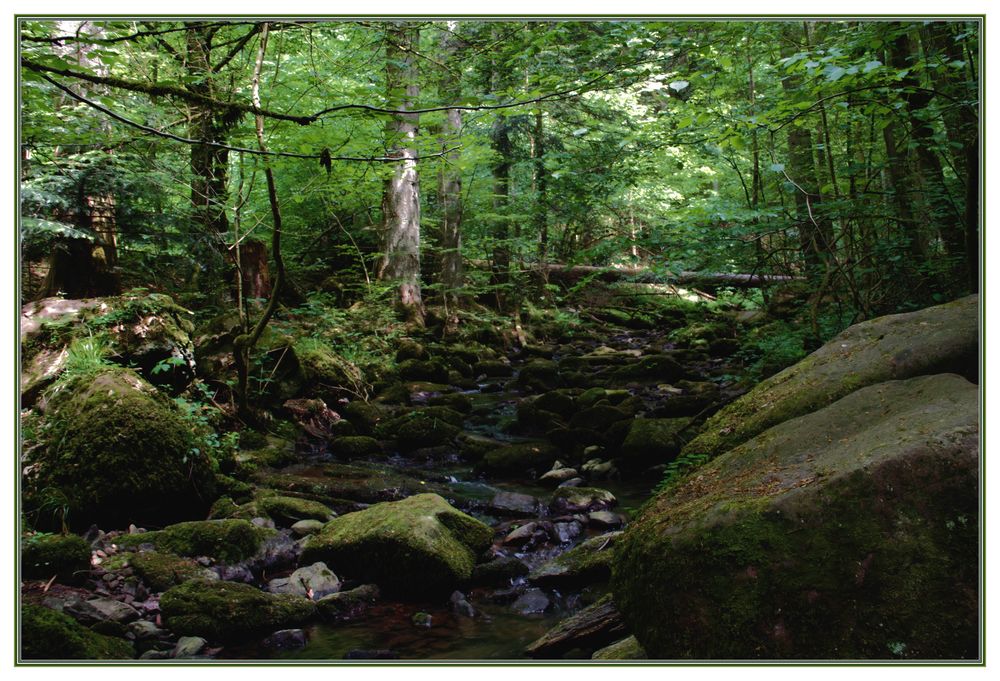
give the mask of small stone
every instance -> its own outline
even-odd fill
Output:
[[[620,527],[624,524],[625,519],[622,515],[609,511],[595,511],[588,514],[587,519],[590,526],[602,529],[615,529]]]
[[[269,518],[255,517],[250,521],[254,526],[264,528],[270,529],[274,529],[275,525],[274,521]]]
[[[411,621],[414,626],[428,628],[432,627],[432,617],[429,613],[423,612],[417,612],[412,616]]]
[[[139,660],[168,659],[172,657],[171,651],[147,650],[139,656]]]
[[[538,527],[538,523],[534,522],[529,522],[510,532],[503,541],[504,544],[515,546],[520,546],[530,541]]]
[[[136,640],[143,640],[159,638],[166,634],[165,630],[157,627],[155,623],[147,620],[138,620],[128,624],[128,633]]]
[[[465,595],[460,591],[454,591],[449,600],[453,611],[462,616],[473,618],[478,614],[474,607],[469,603]]]
[[[300,649],[306,646],[307,642],[307,638],[305,632],[301,629],[287,629],[277,631],[266,638],[263,642],[264,647],[276,650],[293,650]]]
[[[534,516],[538,514],[540,504],[537,498],[530,495],[512,492],[498,492],[493,498],[490,503],[491,510],[499,512],[503,514],[522,516]]]
[[[64,611],[79,620],[87,622],[113,621],[124,624],[139,618],[139,612],[132,606],[110,598],[97,598],[86,601],[80,600],[65,603]]]
[[[207,643],[206,639],[200,637],[190,636],[182,636],[178,641],[169,657],[178,658],[188,658],[197,655],[203,650]]]
[[[297,537],[302,537],[318,533],[323,527],[324,523],[321,521],[313,519],[307,519],[296,522],[292,525],[290,529]]]
[[[209,557],[205,556],[200,556],[195,560],[200,566],[204,567],[208,567],[212,565],[212,561]]]
[[[551,605],[551,601],[541,589],[535,588],[528,590],[515,600],[510,608],[516,612],[523,615],[544,613]]]
[[[272,579],[268,584],[268,590],[273,593],[293,594],[316,600],[338,592],[341,586],[339,578],[322,562],[316,562],[310,566],[297,569],[287,578]]]
[[[553,525],[556,536],[561,543],[568,543],[580,535],[583,530],[583,525],[575,521],[563,523],[558,522]]]
[[[548,485],[557,485],[570,479],[578,477],[577,469],[564,467],[559,467],[551,470],[542,475],[539,479],[540,483]]]
[[[577,487],[581,485],[585,482],[583,478],[578,477],[574,477],[559,484],[558,487],[560,488],[573,487]]]

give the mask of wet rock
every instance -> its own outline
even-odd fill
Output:
[[[621,536],[622,532],[610,532],[587,540],[538,567],[528,575],[529,582],[540,586],[559,588],[577,587],[610,579],[613,556],[612,549]]]
[[[530,495],[513,492],[502,491],[494,495],[489,505],[490,510],[506,516],[530,517],[538,515],[542,503],[536,498]]]
[[[906,642],[905,655],[917,658],[975,659],[979,653],[978,582],[979,399],[977,386],[952,373],[882,383],[860,389],[815,412],[776,425],[708,463],[655,497],[627,529],[616,551],[614,596],[643,647],[655,659],[686,655],[709,658],[880,658],[892,655],[891,644]],[[658,626],[661,622],[684,620],[684,628]],[[927,319],[931,336],[944,332]],[[881,626],[858,628],[857,622],[878,622]],[[842,339],[850,344],[854,331]]]
[[[454,591],[449,599],[449,603],[452,611],[461,616],[472,618],[476,617],[478,613],[472,605],[468,601],[465,595],[460,591]]]
[[[532,539],[539,528],[539,524],[535,522],[529,522],[513,530],[504,538],[503,543],[510,546],[521,546],[527,543]]]
[[[494,533],[491,528],[452,507],[441,497],[435,494],[419,494],[400,501],[374,505],[362,511],[346,514],[327,523],[322,532],[306,539],[302,559],[306,561],[324,560],[352,577],[375,582],[381,587],[402,595],[426,594],[443,591],[447,594],[459,583],[470,578],[476,556],[489,545]]]
[[[176,659],[190,658],[200,654],[205,648],[207,644],[206,639],[196,636],[181,636],[169,656]]]
[[[584,525],[577,521],[571,521],[567,522],[554,522],[552,527],[557,538],[560,543],[569,543],[580,535],[584,529]]]
[[[558,488],[569,488],[578,487],[582,485],[586,482],[583,478],[579,477],[574,477],[559,483]]]
[[[265,648],[273,650],[295,650],[303,648],[307,645],[308,640],[305,631],[301,629],[283,629],[275,632],[263,640],[262,644]]]
[[[551,602],[548,596],[540,589],[534,588],[526,591],[515,600],[510,608],[515,612],[522,615],[537,614],[543,613],[551,607]]]
[[[90,623],[108,621],[108,620],[122,624],[126,624],[139,618],[139,612],[133,607],[120,601],[109,598],[96,598],[87,600],[75,600],[67,602],[64,606],[63,611],[81,621]]]
[[[369,606],[377,602],[380,596],[379,588],[372,583],[326,596],[317,601],[317,606],[321,615],[328,620],[344,621],[357,618],[363,615]]]
[[[628,634],[623,618],[609,595],[580,612],[564,620],[526,648],[527,655],[534,658],[557,658],[575,649],[594,651],[622,638]]]
[[[313,600],[318,600],[331,594],[337,593],[340,589],[341,583],[337,576],[322,562],[317,562],[309,566],[297,569],[287,578],[279,578],[268,581],[268,591],[273,593],[298,595]]]
[[[24,604],[21,609],[21,655],[24,659],[39,660],[55,660],[74,659],[95,660],[132,659],[135,652],[130,642],[123,639],[104,635],[89,630],[67,615],[41,606]]]
[[[604,461],[600,459],[591,459],[581,467],[581,471],[585,474],[592,480],[600,480],[617,478],[619,474],[618,469],[614,462],[610,461]]]
[[[473,585],[496,586],[509,585],[513,579],[529,574],[529,568],[524,562],[514,557],[500,557],[487,563],[476,565],[468,582]]]
[[[176,634],[201,636],[215,640],[237,640],[246,636],[289,627],[305,622],[316,614],[316,605],[308,599],[294,595],[265,593],[250,585],[230,582],[193,580],[172,588],[162,595],[160,605],[166,626]]]
[[[290,528],[293,534],[298,537],[303,537],[318,533],[322,528],[325,523],[321,521],[313,519],[309,519],[296,522]]]
[[[135,640],[140,641],[163,638],[167,635],[166,631],[160,628],[153,622],[146,620],[138,620],[130,623],[127,628],[129,637]]]
[[[428,613],[420,611],[414,614],[411,619],[411,623],[416,627],[431,628],[433,621],[433,617]]]
[[[556,466],[551,470],[542,475],[539,479],[539,483],[549,486],[557,486],[565,481],[578,476],[577,469],[561,466],[563,465],[556,461]]]
[[[606,510],[613,507],[617,504],[617,500],[611,492],[601,489],[589,487],[559,487],[553,494],[550,509],[557,514],[588,513],[593,511]]]
[[[616,529],[621,527],[625,522],[625,517],[620,514],[608,511],[596,511],[588,514],[588,524],[592,527],[603,529]]]

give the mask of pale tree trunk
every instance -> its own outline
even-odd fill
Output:
[[[460,157],[457,150],[447,154],[440,165],[439,184],[439,195],[442,211],[442,220],[440,232],[440,281],[443,287],[443,295],[446,306],[457,306],[459,293],[464,283],[464,277],[461,247],[461,223],[463,208],[461,193],[461,175],[456,164]],[[455,145],[461,134],[462,119],[460,110],[450,109],[445,112],[445,119],[442,131],[442,151]],[[459,101],[461,94],[461,86],[457,73],[444,68],[439,86],[440,94],[444,101]],[[453,32],[442,32],[440,47],[445,65],[458,63],[459,42]],[[454,29],[454,22],[449,22],[449,28]]]
[[[379,280],[394,282],[398,285],[398,304],[409,321],[422,324],[424,315],[420,286],[420,213],[419,188],[415,144],[419,114],[393,114],[387,125],[387,135],[392,147],[390,154],[403,160],[395,164],[393,175],[385,183],[382,205],[384,224],[383,256],[377,272]],[[415,56],[412,50],[417,41],[418,30],[404,23],[391,23],[388,28],[386,54],[387,86],[390,107],[404,111],[412,108],[419,93]]]

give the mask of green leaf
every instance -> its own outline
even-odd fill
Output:
[[[873,60],[865,63],[865,64],[862,70],[863,73],[868,73],[882,66],[881,62],[877,60]]]
[[[842,67],[830,64],[823,71],[824,76],[828,82],[834,82],[841,78],[847,71]]]

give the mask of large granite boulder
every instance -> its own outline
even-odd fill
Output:
[[[815,411],[864,386],[921,375],[952,372],[977,381],[979,348],[978,335],[978,296],[973,295],[952,302],[909,313],[885,316],[853,325],[800,362],[771,377],[709,419],[698,436],[683,449],[682,455],[716,456],[783,421]]]
[[[839,658],[974,659],[978,654],[979,516],[978,387],[958,375],[946,374],[886,382],[863,388],[814,413],[776,425],[712,461],[655,497],[620,539],[611,580],[616,602],[649,658]]]
[[[422,598],[431,593],[446,593],[470,578],[477,556],[487,548],[493,535],[493,530],[483,523],[451,507],[446,500],[435,494],[421,494],[398,501],[378,504],[361,511],[346,514],[327,523],[321,532],[306,540],[301,561],[304,565],[321,560],[349,578],[378,584],[382,589],[403,597]]]

